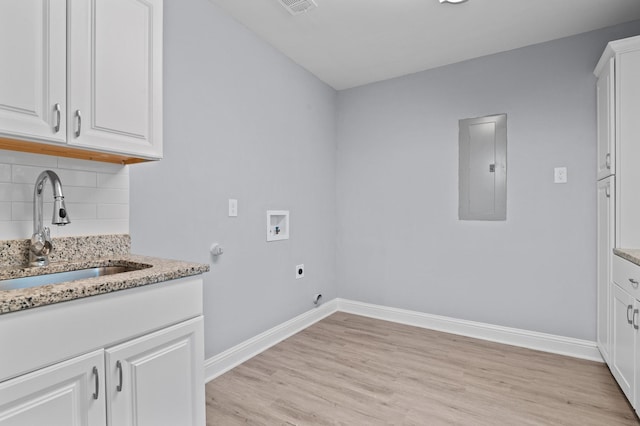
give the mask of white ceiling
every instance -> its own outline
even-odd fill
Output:
[[[316,0],[318,7],[298,16],[292,16],[275,0],[211,0],[265,40],[326,83],[339,90],[387,79],[469,59],[585,32],[640,18],[640,0],[472,0],[458,5],[440,4],[438,0]]]

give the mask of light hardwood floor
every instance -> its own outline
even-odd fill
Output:
[[[207,384],[207,425],[430,425],[640,425],[638,419],[604,364],[556,355],[342,313],[336,313],[273,347]]]

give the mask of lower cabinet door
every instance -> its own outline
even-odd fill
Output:
[[[613,285],[612,314],[613,321],[612,348],[612,357],[611,370],[619,385],[631,403],[633,404],[634,400],[635,382],[635,337],[636,333],[633,326],[633,322],[635,299],[617,285]]]
[[[0,426],[29,426],[33,425],[62,426],[103,426],[106,422],[104,386],[104,352],[100,350],[59,363],[7,381],[0,384]]]
[[[610,363],[611,342],[610,338],[611,330],[611,318],[612,256],[612,251],[615,246],[615,229],[614,225],[615,209],[615,177],[611,176],[605,179],[598,181],[597,186],[597,345],[606,363]]]
[[[640,301],[636,299],[635,304],[635,308],[633,312],[633,325],[635,333],[635,380],[635,393],[634,391],[635,400],[630,400],[635,409],[640,417]]]
[[[106,350],[108,424],[112,426],[169,426],[183,425],[205,426],[203,325],[202,316],[170,327],[144,336]]]

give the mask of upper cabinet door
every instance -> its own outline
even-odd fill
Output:
[[[615,99],[614,58],[610,58],[608,63],[602,69],[597,81],[597,177],[599,180],[615,173]]]
[[[69,4],[69,81],[68,143],[101,151],[132,154],[144,158],[162,158],[162,0],[72,0]]]
[[[1,0],[0,5],[0,56],[2,63],[0,67],[0,137],[17,137],[30,140],[66,142],[66,0]]]

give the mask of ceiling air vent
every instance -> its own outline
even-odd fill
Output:
[[[317,7],[317,5],[314,0],[278,0],[284,7],[288,11],[293,15],[298,15],[307,11],[313,9]]]

